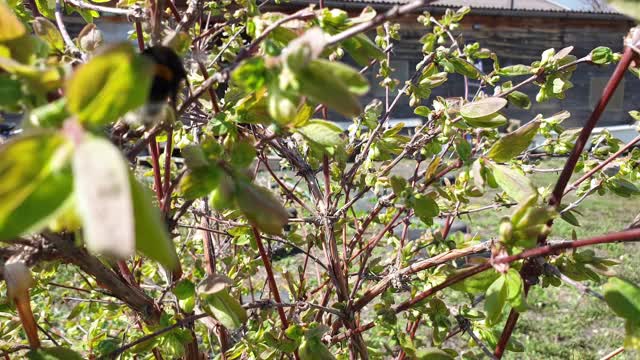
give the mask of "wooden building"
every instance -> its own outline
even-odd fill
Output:
[[[434,0],[422,10],[397,20],[402,24],[401,33],[402,40],[395,46],[392,66],[395,70],[396,77],[402,81],[407,80],[421,57],[419,40],[427,30],[415,20],[423,11],[428,11],[437,17],[448,8],[471,7],[471,13],[465,17],[456,33],[461,33],[465,43],[476,42],[498,54],[502,66],[517,64],[529,64],[538,59],[543,51],[549,48],[560,49],[569,46],[574,46],[573,54],[580,58],[598,46],[607,46],[617,52],[622,50],[624,37],[634,24],[632,20],[603,5],[597,5],[598,0]],[[530,95],[533,103],[532,109],[526,111],[513,108],[506,110],[510,117],[526,123],[538,113],[549,115],[561,110],[568,110],[573,116],[564,123],[569,126],[579,126],[586,120],[599,97],[606,82],[613,70],[613,66],[603,67],[583,64],[575,73],[572,80],[574,87],[568,91],[565,100],[552,100],[539,104],[534,101],[538,89],[534,84],[523,90]],[[627,112],[640,107],[640,80],[629,73],[616,93],[598,126],[627,124],[632,122]],[[405,3],[409,0],[351,0],[343,1],[325,0],[325,6],[343,9],[355,15],[365,7],[370,6],[381,12]],[[99,19],[97,23],[105,35],[105,40],[123,39],[132,28],[124,19],[106,16]],[[433,96],[457,97],[463,95],[464,84],[460,76],[452,75],[447,83],[434,91]],[[317,0],[293,0],[276,4],[271,0],[263,10],[289,12],[317,3]],[[405,102],[398,107],[392,118],[396,121],[419,121]],[[385,90],[374,87],[365,101],[369,101],[374,97],[382,97]],[[493,68],[491,59],[475,64],[487,73]],[[585,6],[563,6],[560,1],[575,3],[583,1]],[[477,89],[478,83],[470,82],[471,92]],[[370,74],[372,85],[380,81]],[[178,5],[183,4],[184,0],[177,0]]]
[[[436,0],[423,9],[437,16],[449,8],[455,9],[466,5],[471,7],[471,12],[462,20],[460,31],[465,43],[476,42],[498,54],[502,66],[517,64],[528,64],[539,59],[542,52],[549,48],[560,49],[569,46],[574,46],[573,54],[578,57],[586,56],[596,46],[606,46],[617,52],[622,51],[624,37],[634,24],[632,20],[608,7],[589,2],[582,7],[570,7],[561,5],[558,1],[544,0]],[[538,88],[533,85],[524,90],[531,96],[533,104],[531,110],[507,109],[508,115],[523,122],[530,120],[536,114],[550,115],[561,110],[568,110],[573,116],[564,123],[569,126],[580,126],[588,117],[599,97],[606,82],[613,70],[613,66],[583,65],[575,72],[572,80],[574,87],[568,91],[565,100],[552,100],[539,104],[534,101]],[[421,58],[419,40],[426,31],[415,19],[423,11],[400,19],[402,40],[395,49],[392,65],[395,69],[397,77],[402,80],[407,79]],[[628,72],[598,126],[626,124],[633,122],[627,112],[640,107],[640,80]],[[384,11],[407,0],[367,0],[335,1],[325,0],[325,6],[340,8],[356,14],[367,5],[379,11]],[[448,82],[432,95],[462,96],[465,88],[461,77],[453,75]],[[415,118],[409,106],[399,106],[393,117],[398,120]],[[293,0],[285,5],[289,11],[318,1]],[[475,64],[486,72],[490,72],[493,67],[491,59]],[[374,89],[373,95],[382,96],[385,92]],[[471,82],[472,91],[477,89],[478,83]]]

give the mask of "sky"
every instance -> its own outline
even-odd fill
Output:
[[[589,1],[581,0],[552,0],[552,1],[565,6],[569,7],[573,9],[580,9],[585,7],[588,6]]]

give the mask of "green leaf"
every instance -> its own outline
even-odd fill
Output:
[[[456,152],[460,158],[463,162],[468,162],[471,157],[472,151],[472,147],[470,143],[465,139],[464,138],[460,138],[455,142],[454,147]]]
[[[427,117],[430,115],[431,111],[428,107],[424,106],[419,106],[414,109],[414,113],[419,116],[426,117]]]
[[[503,76],[507,76],[511,77],[516,76],[528,75],[532,73],[532,68],[529,66],[519,64],[519,65],[508,66],[502,68],[497,71],[497,74]]]
[[[125,259],[133,255],[135,251],[135,232],[131,191],[130,187],[128,166],[119,149],[105,139],[99,138],[87,138],[76,146],[73,157],[73,169],[75,196],[78,212],[82,221],[85,244],[90,252]]]
[[[315,337],[306,337],[302,339],[302,340],[300,345],[298,349],[299,356],[301,360],[335,360],[335,357],[330,351],[327,347],[319,338]]]
[[[361,107],[356,95],[366,92],[368,85],[365,88],[366,80],[356,71],[349,68],[345,65],[337,65],[337,63],[324,60],[314,60],[306,67],[296,73],[300,93],[309,97],[312,101],[323,104],[346,116],[352,117],[358,115],[361,111]]]
[[[507,95],[507,97],[508,101],[512,103],[514,105],[521,108],[529,110],[531,106],[531,101],[529,98],[529,96],[522,92],[518,91],[514,91]]]
[[[146,102],[152,79],[152,66],[145,58],[135,53],[131,45],[126,42],[108,47],[85,64],[80,66],[66,85],[66,92],[68,100],[68,108],[82,123],[97,126],[109,124],[131,110],[138,108]]]
[[[428,224],[433,224],[433,218],[439,214],[439,208],[437,203],[429,196],[421,194],[415,194],[413,204],[413,208],[416,216],[417,216],[423,221]]]
[[[342,129],[334,123],[324,120],[314,119],[309,121],[303,126],[296,129],[304,138],[322,148],[331,155],[335,148],[343,143],[341,136],[342,132]]]
[[[149,190],[136,181],[134,176],[130,173],[129,178],[133,207],[136,245],[136,249],[147,257],[158,262],[170,270],[176,269],[178,265],[178,259],[174,245],[166,229],[166,225],[162,219],[160,211],[152,202],[152,196]]]
[[[30,195],[1,222],[0,227],[0,239],[10,239],[20,235],[39,232],[53,219],[71,198],[73,187],[73,179],[70,167],[66,167],[62,169],[53,171],[47,176],[41,179],[38,185]]]
[[[395,175],[392,175],[389,180],[391,187],[393,191],[396,196],[399,196],[404,189],[405,189],[407,185],[407,181],[403,177]]]
[[[267,189],[245,181],[238,181],[235,193],[237,204],[240,209],[247,218],[251,224],[263,232],[273,235],[278,235],[282,233],[282,229],[288,222],[288,213],[277,198]]]
[[[604,286],[604,294],[605,300],[611,309],[619,316],[628,320],[637,321],[640,319],[640,287],[639,287],[631,282],[617,277],[611,277]]]
[[[234,166],[241,167],[246,167],[250,165],[256,157],[256,151],[252,144],[247,141],[239,141],[234,143],[233,147],[231,151],[231,156],[230,161]]]
[[[0,109],[9,107],[10,108],[16,106],[21,99],[24,95],[22,90],[22,86],[19,80],[14,79],[12,76],[5,74],[0,74]]]
[[[472,79],[476,79],[480,78],[481,74],[479,70],[475,66],[463,59],[454,57],[448,59],[452,63],[456,73],[466,76]]]
[[[510,160],[519,155],[522,151],[526,150],[535,136],[541,124],[541,123],[538,119],[534,119],[516,130],[500,138],[491,148],[488,153],[488,157],[493,160],[499,162],[505,162]]]
[[[297,113],[297,109],[300,99],[293,94],[280,90],[278,86],[274,85],[269,87],[269,92],[267,98],[267,109],[271,118],[281,125],[285,126],[296,120]]]
[[[420,349],[416,351],[416,360],[453,360],[455,359],[452,355],[445,351],[437,348],[428,348],[424,349]]]
[[[365,34],[361,33],[342,42],[342,46],[356,62],[359,66],[365,66],[375,59],[380,59],[384,57],[384,52]]]
[[[198,285],[197,292],[202,302],[204,311],[212,315],[223,325],[229,329],[238,329],[243,323],[247,321],[247,315],[246,311],[236,299],[230,295],[228,289],[233,283],[229,278],[223,275],[210,275]]]
[[[533,194],[535,194],[535,190],[528,177],[520,173],[505,166],[499,165],[489,161],[488,164],[493,171],[493,175],[497,183],[510,197],[519,202],[526,200]]]
[[[173,292],[178,300],[179,305],[182,310],[187,313],[192,312],[195,306],[196,289],[195,285],[187,279],[183,279],[177,284],[173,290]]]
[[[507,105],[507,100],[502,98],[496,97],[490,97],[478,101],[466,104],[460,108],[460,114],[463,118],[468,119],[480,119],[484,118],[491,117]]]
[[[0,146],[0,219],[4,219],[28,197],[32,194],[45,178],[50,174],[52,170],[60,167],[62,159],[58,151],[66,141],[62,136],[49,132],[38,132],[16,138],[5,143]]]
[[[64,52],[65,48],[64,42],[62,36],[55,25],[50,21],[43,17],[36,17],[32,25],[34,32],[49,45],[51,49],[60,52]]]
[[[66,107],[66,98],[61,98],[57,100],[46,104],[30,111],[27,118],[30,124],[37,127],[41,127],[45,128],[50,127],[55,128],[59,128],[70,115]]]
[[[0,42],[3,42],[11,40],[17,39],[27,34],[26,29],[19,19],[15,16],[10,8],[3,1],[0,5]]]
[[[510,268],[505,275],[505,282],[507,289],[507,301],[516,311],[521,312],[525,311],[526,309],[524,286],[524,283],[518,271],[514,268]]]
[[[477,295],[485,292],[492,283],[501,275],[494,271],[484,271],[470,277],[459,283],[452,285],[452,289],[474,295]],[[458,271],[461,272],[466,271],[463,269]]]
[[[633,195],[636,195],[640,193],[640,189],[639,189],[632,183],[625,179],[615,177],[617,178],[610,179],[606,184],[609,189],[617,195],[623,197],[627,198]]]
[[[26,355],[29,360],[82,360],[83,358],[80,354],[70,349],[58,346],[57,347],[43,348],[38,349],[34,350],[30,350]]]
[[[22,64],[12,59],[0,56],[0,69],[3,69],[7,72],[18,76],[25,80],[30,86],[30,90],[43,95],[48,91],[59,87],[61,80],[61,74],[57,68],[49,67],[42,68]]]
[[[494,128],[502,126],[506,124],[509,120],[503,115],[498,113],[498,114],[491,115],[487,117],[481,118],[469,118],[464,120],[471,126],[478,128]]]
[[[43,0],[35,0],[35,3],[38,10],[44,17],[51,19],[55,19],[55,1]]]
[[[369,85],[367,80],[360,72],[353,68],[340,62],[321,59],[317,59],[312,61],[308,66],[308,70],[315,73],[317,72],[321,72],[329,74],[333,77],[334,81],[338,81],[344,84],[351,93],[357,95],[363,95],[367,93],[369,89]],[[328,87],[331,88],[331,84],[324,84]]]
[[[188,200],[191,200],[206,196],[218,186],[222,173],[218,166],[210,165],[191,169],[185,174],[180,181],[179,187],[179,191],[184,198]]]
[[[65,164],[68,152],[68,148],[64,146],[66,140],[56,134],[40,132],[36,134],[20,137],[4,144],[0,148],[0,239],[7,240],[17,236],[41,230],[63,205],[70,196],[72,189],[72,180],[70,170]]]
[[[486,320],[488,325],[492,326],[499,322],[508,296],[508,288],[506,285],[506,275],[501,275],[490,285],[486,292],[484,308],[487,316]]]
[[[253,57],[240,63],[232,73],[231,76],[233,82],[243,87],[245,90],[255,92],[264,86],[269,76],[269,71],[266,67],[263,57]]]

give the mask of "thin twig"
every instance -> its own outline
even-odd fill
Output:
[[[84,58],[85,54],[77,47],[71,38],[67,30],[62,17],[62,9],[61,0],[55,0],[55,10],[54,14],[58,28],[63,39],[70,51],[73,55],[79,58]]]

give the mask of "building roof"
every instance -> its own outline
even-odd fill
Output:
[[[623,15],[607,5],[601,0],[433,0],[425,8],[437,9],[452,8],[456,8],[464,6],[470,6],[474,11],[474,13],[498,13],[506,15],[520,13],[518,14],[533,12],[550,16],[559,16],[563,17],[575,15],[580,16],[609,16],[622,17]],[[326,5],[340,7],[353,7],[370,5],[376,7],[389,7],[395,5],[406,4],[412,0],[325,0]],[[291,3],[316,3],[316,0],[292,0]]]
[[[614,10],[598,1],[582,1],[571,3],[553,0],[436,0],[431,4],[432,6],[453,7],[469,6],[473,8],[524,11],[522,10],[537,11],[577,12],[604,13],[618,13]],[[407,2],[400,0],[394,0],[397,2]]]

